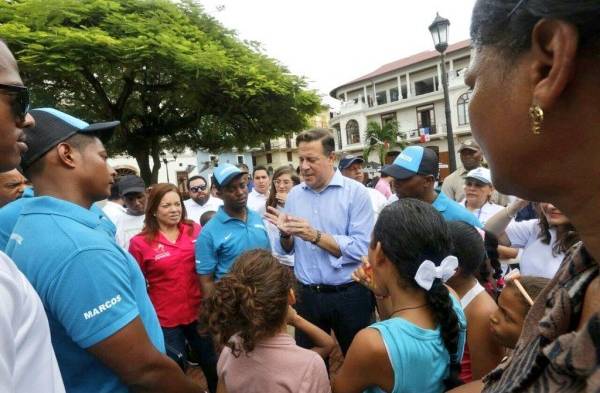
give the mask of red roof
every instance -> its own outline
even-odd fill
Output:
[[[434,58],[439,57],[439,53],[434,50],[429,50],[383,65],[374,71],[333,89],[330,93],[332,97],[337,99],[334,93],[338,90],[349,85],[366,80],[368,80],[393,71]],[[469,47],[471,43],[470,38],[450,45],[447,50],[448,53]]]

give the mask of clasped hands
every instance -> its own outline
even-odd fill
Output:
[[[303,240],[313,242],[317,237],[317,230],[312,227],[308,221],[302,218],[289,215],[272,207],[268,207],[267,211],[264,216],[267,220],[278,228],[282,235],[286,236],[290,235],[299,237]]]

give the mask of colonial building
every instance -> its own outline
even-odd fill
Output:
[[[446,136],[446,124],[440,60],[439,53],[435,51],[426,51],[382,66],[370,73],[348,82],[332,90],[330,95],[342,102],[338,112],[331,113],[330,126],[334,131],[336,139],[336,149],[340,152],[354,152],[360,154],[369,142],[365,140],[365,133],[368,123],[373,121],[382,124],[392,121],[398,122],[400,136],[410,144],[422,144],[437,151],[440,157],[442,178],[448,174],[448,152]],[[446,67],[448,75],[449,95],[452,123],[456,147],[471,134],[467,112],[470,93],[463,80],[464,74],[470,62],[470,41],[466,40],[450,45],[446,52]],[[368,161],[377,161],[374,152]]]

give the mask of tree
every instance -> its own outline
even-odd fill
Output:
[[[111,154],[127,153],[136,159],[143,177],[148,183],[156,182],[160,165],[159,153],[164,150],[178,152],[186,147],[216,152],[235,147],[254,146],[268,138],[303,129],[309,117],[320,109],[320,99],[314,91],[307,91],[305,79],[290,74],[287,69],[261,52],[259,44],[241,42],[233,32],[224,28],[191,0],[174,3],[166,0],[15,0],[0,3],[0,35],[15,52],[25,81],[31,86],[34,107],[52,106],[90,121],[120,119],[121,125],[109,147]]]
[[[377,150],[378,157],[381,165],[385,165],[385,157],[387,153],[391,148],[396,147],[404,148],[406,145],[403,135],[399,133],[398,123],[395,121],[389,121],[382,126],[377,122],[371,121],[368,122],[365,137],[366,143],[367,145],[364,150],[363,155],[367,161],[372,151]]]

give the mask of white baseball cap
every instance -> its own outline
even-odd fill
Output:
[[[478,167],[468,172],[466,179],[467,179],[471,178],[476,180],[485,184],[492,185],[491,174],[489,169],[482,167]]]

